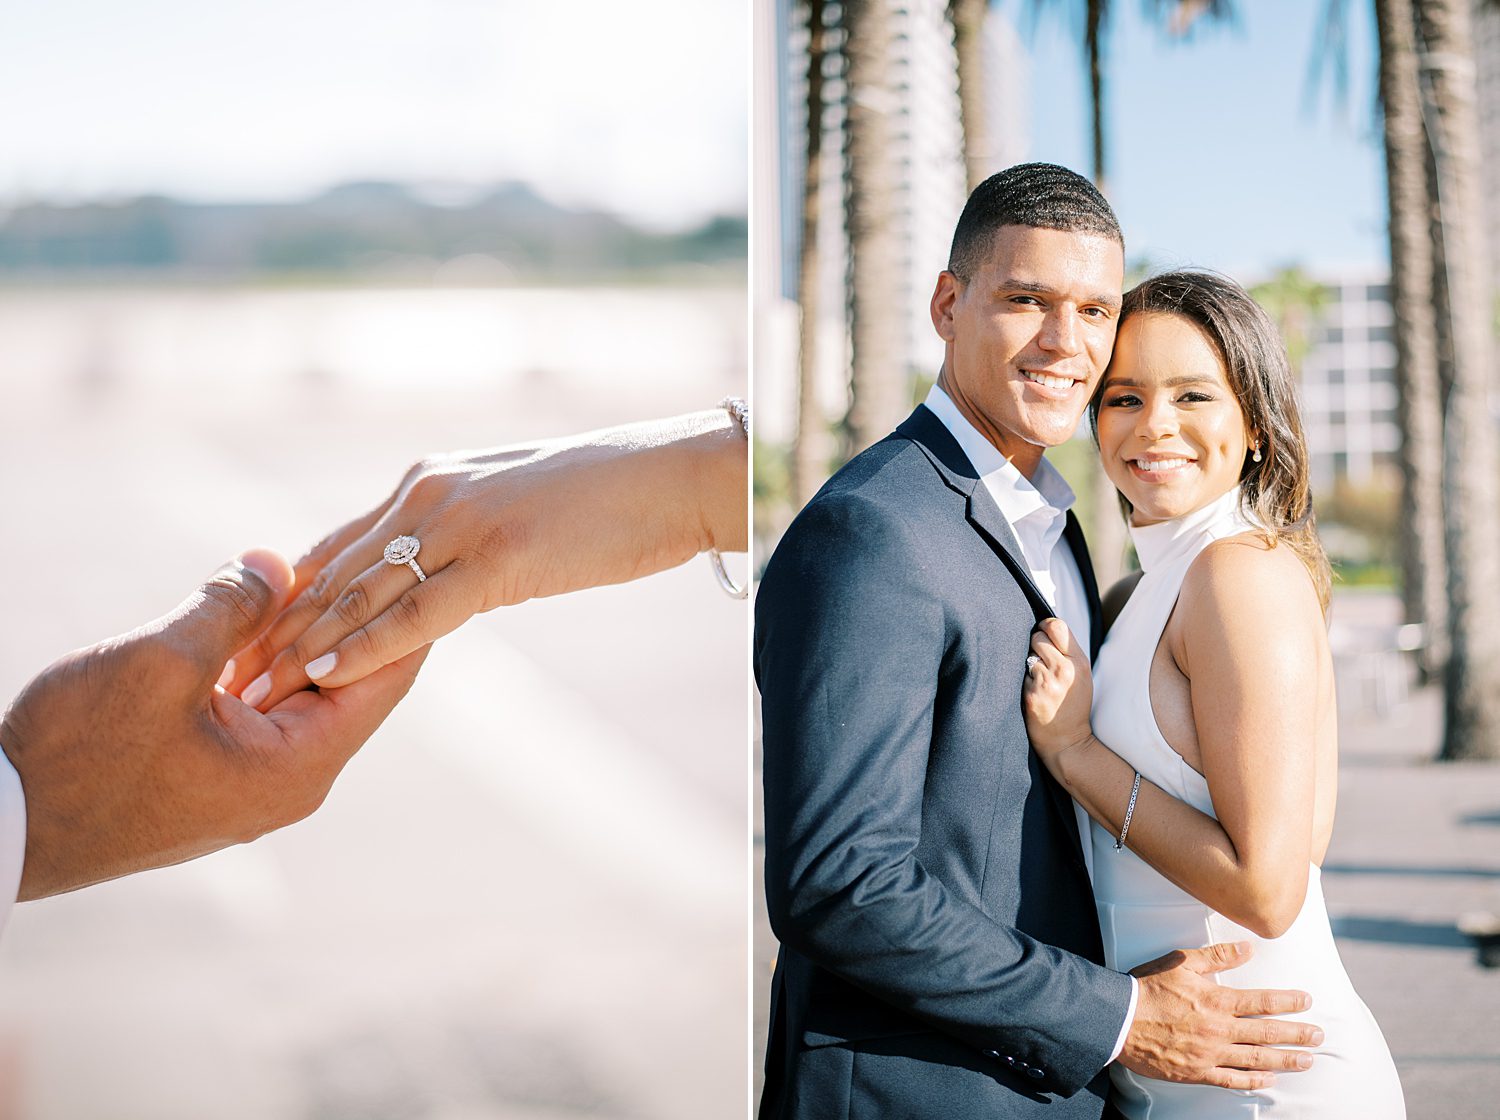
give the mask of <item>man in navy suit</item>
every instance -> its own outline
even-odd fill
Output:
[[[1058,166],[1016,166],[980,184],[965,206],[930,308],[946,354],[936,387],[898,430],[841,469],[792,523],[769,563],[756,600],[755,662],[763,709],[767,900],[780,943],[761,1117],[771,1120],[851,1118],[1100,1117],[1106,1105],[1106,1066],[1115,1059],[1148,1076],[1249,1088],[1292,1066],[1296,1053],[1273,1045],[1314,1045],[1316,1027],[1249,1016],[1285,1014],[1307,1006],[1303,993],[1242,991],[1217,985],[1211,973],[1243,962],[1239,946],[1216,946],[1173,954],[1128,976],[1105,968],[1087,868],[1072,804],[1029,750],[1019,697],[1035,622],[1054,613],[1095,650],[1101,637],[1099,598],[1067,485],[1042,455],[1072,435],[1112,350],[1123,279],[1123,238],[1112,210],[1088,181]]]

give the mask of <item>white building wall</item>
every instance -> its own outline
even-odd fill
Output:
[[[1380,272],[1360,272],[1324,278],[1331,298],[1310,326],[1310,347],[1303,364],[1300,400],[1315,489],[1326,494],[1340,479],[1361,487],[1389,481],[1399,443],[1399,432],[1396,423],[1395,353],[1388,275]]]

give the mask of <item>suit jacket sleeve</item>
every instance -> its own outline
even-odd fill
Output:
[[[1000,924],[928,873],[916,855],[939,672],[948,639],[945,609],[930,590],[929,559],[912,528],[887,510],[857,495],[833,494],[814,501],[789,530],[767,570],[756,601],[756,674],[762,694],[768,910],[781,943],[885,1002],[983,1050],[1016,1057],[1046,1073],[1037,1087],[1068,1095],[1085,1085],[1107,1064],[1132,995],[1129,978]]]

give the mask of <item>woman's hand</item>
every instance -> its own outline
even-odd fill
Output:
[[[1065,623],[1056,617],[1043,620],[1032,636],[1031,647],[1034,661],[1029,657],[1023,689],[1023,709],[1032,746],[1055,775],[1057,762],[1067,750],[1091,742],[1092,679],[1087,652],[1074,639]]]
[[[453,630],[475,613],[540,597],[634,579],[675,566],[709,548],[745,549],[748,447],[743,432],[725,409],[525,445],[436,456],[416,464],[385,503],[327,537],[296,565],[297,597],[251,646],[237,654],[223,687],[264,711],[313,681],[322,687],[342,687]],[[424,583],[410,566],[385,561],[386,544],[400,536],[416,537]]]

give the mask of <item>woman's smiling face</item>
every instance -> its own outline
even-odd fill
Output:
[[[1097,422],[1100,450],[1106,474],[1133,507],[1132,523],[1146,525],[1187,514],[1207,505],[1238,485],[1252,438],[1246,429],[1243,412],[1230,386],[1224,364],[1207,335],[1189,319],[1169,313],[1149,312],[1129,316],[1120,325],[1111,362],[1104,377]]]

